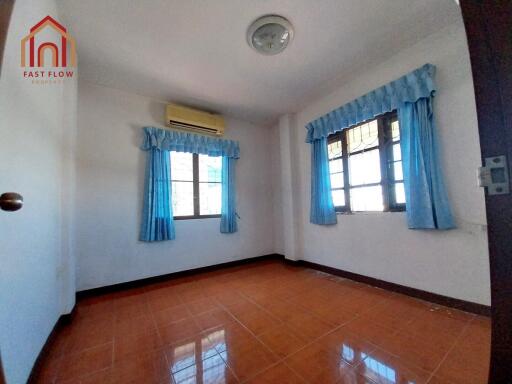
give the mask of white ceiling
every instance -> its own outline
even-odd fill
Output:
[[[185,0],[181,1],[165,0],[60,0],[61,17],[77,41],[78,47],[80,77],[91,82],[147,96],[164,101],[172,101],[223,113],[262,124],[272,123],[281,114],[297,111],[308,102],[333,89],[359,70],[392,56],[396,52],[460,18],[459,7],[451,0]],[[262,15],[270,13],[279,14],[289,19],[295,27],[295,38],[283,53],[270,57],[257,54],[246,44],[246,30],[252,21]]]

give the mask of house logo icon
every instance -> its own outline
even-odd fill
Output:
[[[21,39],[21,67],[43,67],[47,66],[58,67],[76,67],[76,47],[75,41],[69,34],[66,28],[50,16],[46,16],[31,28],[29,34]],[[53,41],[46,41],[43,39],[38,39],[38,35],[48,27],[57,32],[58,38]],[[48,59],[47,51],[51,51],[51,63],[45,62],[45,58]],[[28,52],[28,63],[27,60],[27,50]]]

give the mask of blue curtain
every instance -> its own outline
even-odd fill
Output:
[[[147,163],[145,181],[145,187],[140,239],[144,241],[155,241],[170,240],[175,238],[175,233],[171,201],[170,151],[184,152],[202,154],[210,156],[222,156],[222,201],[220,231],[224,233],[232,233],[237,231],[236,211],[235,164],[240,155],[239,143],[235,141],[152,127],[144,127],[141,149],[147,152]]]
[[[233,233],[237,231],[236,195],[235,168],[236,159],[231,157],[223,156],[222,159],[222,201],[221,210],[220,233]]]
[[[175,238],[175,230],[174,226],[171,199],[170,170],[170,159],[169,152],[154,147],[147,150],[147,159],[145,179],[145,184],[142,219],[140,235],[140,240],[148,242],[171,240]]]
[[[148,150],[151,148],[156,148],[167,151],[172,151],[193,153],[202,154],[210,156],[224,156],[238,158],[240,154],[239,145],[237,141],[223,139],[190,133],[152,127],[143,127],[143,141],[141,149]]]
[[[406,197],[406,209],[408,225],[410,229],[449,229],[455,226],[443,179],[439,158],[439,147],[433,110],[433,97],[419,99],[413,103],[406,103],[398,109],[400,127],[404,182]]]
[[[316,224],[324,225],[337,224],[337,219],[335,209],[332,199],[327,147],[327,138],[325,137],[311,141],[311,199],[310,222]]]
[[[405,103],[414,102],[421,98],[429,97],[435,92],[436,88],[434,78],[436,69],[434,65],[427,63],[421,67],[352,101],[335,109],[324,115],[312,121],[306,125],[307,132],[306,139],[308,143],[320,138],[329,136],[331,134],[375,117],[382,114],[396,109]]]
[[[439,148],[436,135],[436,129],[432,103],[436,91],[435,78],[435,65],[426,64],[421,67],[350,102],[306,124],[307,133],[305,141],[312,144],[311,207],[310,222],[320,224],[334,224],[336,220],[331,196],[326,143],[327,137],[331,134],[374,117],[397,108],[400,122],[402,157],[408,226],[412,229],[449,229],[455,226],[442,175],[438,152]]]

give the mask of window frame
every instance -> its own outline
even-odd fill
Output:
[[[403,183],[403,180],[395,180],[393,165],[395,161],[393,155],[393,144],[400,143],[401,139],[393,141],[392,132],[392,123],[399,120],[396,110],[385,113],[342,130],[328,136],[327,141],[327,145],[337,141],[341,141],[342,155],[328,160],[342,159],[344,184],[343,188],[331,188],[331,192],[338,189],[343,189],[345,198],[345,206],[334,206],[337,213],[351,214],[356,213],[361,213],[382,212],[380,211],[353,211],[351,207],[350,192],[351,188],[375,186],[379,185],[382,187],[383,201],[383,212],[404,212],[406,209],[406,203],[396,203],[395,183]],[[349,155],[354,155],[365,152],[365,149],[348,154],[348,145],[347,134],[350,129],[373,121],[377,120],[378,134],[378,146],[367,150],[379,150],[381,181],[378,183],[371,183],[352,187],[350,184]]]
[[[199,154],[195,153],[192,153],[193,177],[192,175],[193,193],[193,201],[194,215],[187,215],[177,216],[173,214],[173,219],[176,220],[203,219],[216,218],[220,218],[222,214],[218,214],[200,215],[200,189],[199,187],[201,182],[199,180]],[[170,181],[171,185],[171,205],[172,203],[172,192],[173,194],[172,183],[173,181],[178,182],[184,182],[179,180],[173,180],[171,175]],[[205,183],[217,183],[222,185],[222,180],[219,182],[202,182]]]

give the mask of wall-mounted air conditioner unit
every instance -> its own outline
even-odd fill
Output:
[[[225,125],[224,118],[220,115],[197,110],[173,104],[168,104],[166,110],[166,123],[169,127],[183,130],[192,131],[198,133],[205,133],[219,136],[223,134]]]

